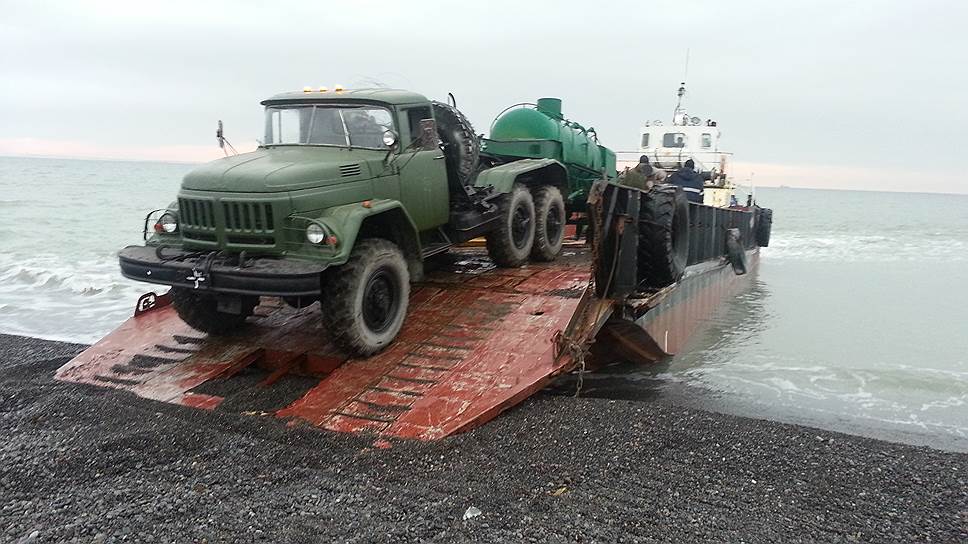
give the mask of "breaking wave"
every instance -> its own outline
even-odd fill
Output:
[[[952,237],[950,233],[925,235],[914,239],[872,234],[826,234],[789,232],[778,230],[773,233],[769,247],[763,249],[763,256],[772,259],[805,260],[815,262],[879,262],[932,260],[949,261],[968,261],[968,232],[961,238]]]
[[[16,261],[6,255],[0,262],[0,300],[4,301],[0,309],[0,331],[68,341],[92,342],[110,330],[131,313],[133,302],[147,287],[125,279],[118,273],[116,257],[111,256],[98,261],[67,263],[54,256],[36,257],[30,260]]]

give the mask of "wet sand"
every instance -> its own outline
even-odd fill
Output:
[[[206,412],[149,401],[123,392],[52,381],[53,372],[84,346],[0,335],[0,514],[0,542],[413,542],[892,542],[968,540],[968,456],[678,406],[667,401],[581,398],[546,391],[476,431],[434,443],[394,442],[390,449],[372,448],[373,439],[287,426],[275,418],[239,415],[230,409]],[[469,506],[481,510],[480,516],[462,519]]]

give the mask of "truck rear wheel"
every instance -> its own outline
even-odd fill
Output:
[[[526,262],[533,246],[535,235],[535,207],[532,195],[524,185],[515,183],[511,192],[504,196],[501,203],[501,214],[498,227],[486,234],[486,243],[489,256],[500,267],[518,267]]]
[[[337,344],[350,353],[361,356],[369,356],[382,350],[394,340],[402,327],[407,312],[409,300],[409,274],[403,252],[392,242],[381,239],[365,239],[357,243],[347,263],[329,272],[325,278],[323,305],[323,317],[325,325]]]
[[[558,187],[548,185],[540,187],[534,191],[535,225],[534,243],[531,252],[531,258],[536,261],[553,261],[560,253],[564,240],[564,229],[566,220],[564,200]]]
[[[170,294],[173,306],[181,319],[194,329],[216,336],[225,335],[241,327],[247,318],[258,304],[258,297],[252,296],[241,296],[241,305],[237,304],[238,313],[219,311],[219,302],[217,296],[182,287],[172,287]]]

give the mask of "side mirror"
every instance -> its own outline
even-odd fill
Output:
[[[216,137],[218,144],[221,149],[224,149],[225,144],[223,124],[222,120],[218,120],[217,125]]]
[[[421,149],[427,151],[439,151],[440,147],[440,143],[436,127],[436,122],[432,119],[422,119],[419,124],[419,144]]]
[[[384,145],[389,149],[394,149],[398,145],[399,139],[399,135],[395,131],[391,130],[387,130],[383,133],[382,140]]]

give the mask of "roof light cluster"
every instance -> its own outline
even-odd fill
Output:
[[[303,93],[309,93],[316,92],[325,93],[329,91],[328,87],[322,86],[317,89],[306,85],[303,89]],[[345,90],[342,85],[336,84],[333,89],[336,93],[342,92]]]

